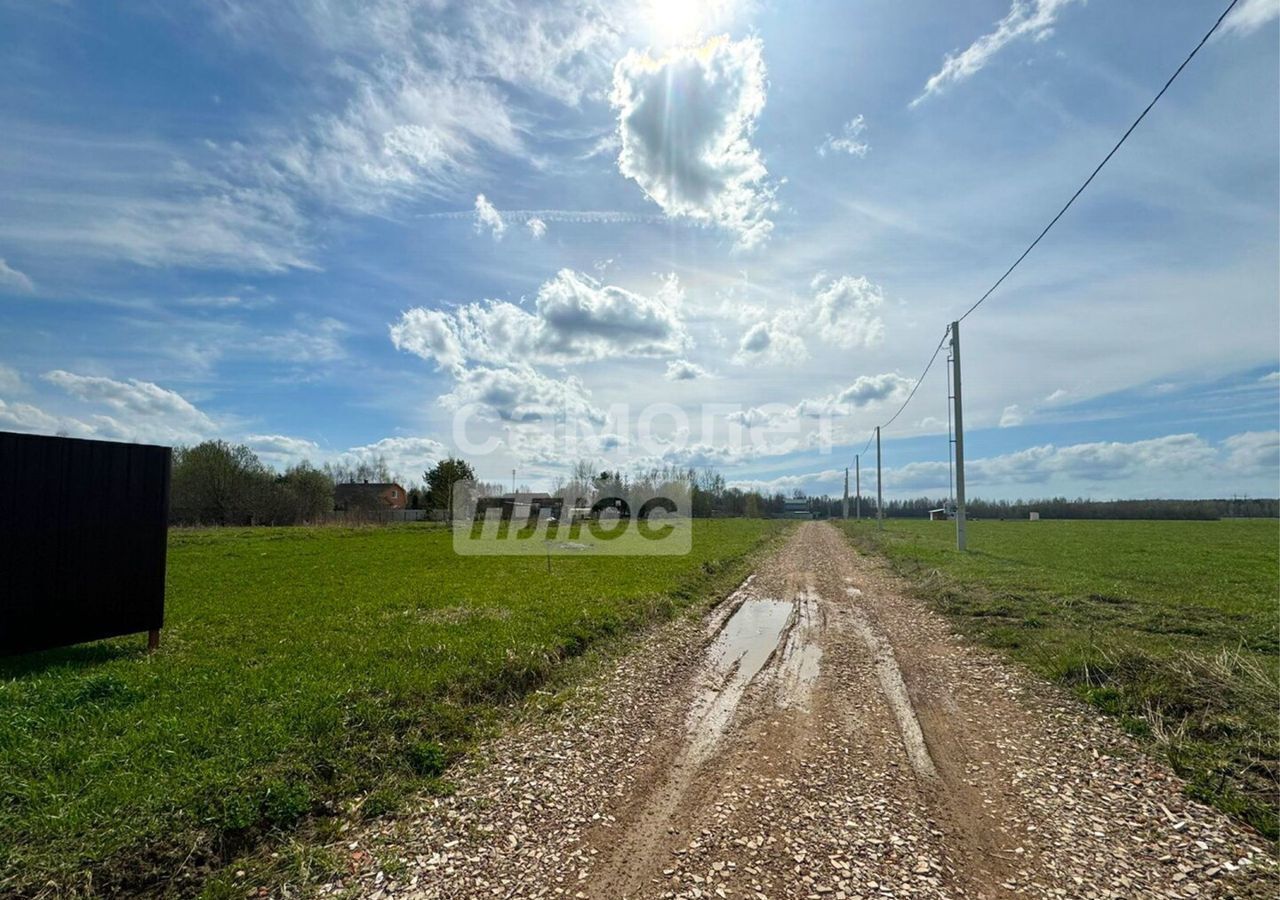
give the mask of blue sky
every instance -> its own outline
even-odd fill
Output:
[[[1216,18],[1225,4],[1048,0],[973,2],[530,2],[420,0],[150,3],[0,2],[0,428],[182,444],[217,436],[248,443],[273,465],[382,455],[409,481],[441,455],[462,451],[484,476],[544,485],[580,457],[604,466],[715,465],[732,483],[836,492],[842,469],[903,400],[949,322],[984,292],[1078,185]],[[963,327],[970,492],[987,497],[1273,495],[1280,472],[1280,206],[1280,0],[1245,0],[1052,234]],[[946,380],[939,364],[884,439],[889,494],[946,492]]]

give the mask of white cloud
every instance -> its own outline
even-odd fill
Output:
[[[1280,371],[1275,371],[1259,378],[1259,383],[1272,384],[1280,383]]]
[[[475,202],[475,231],[479,234],[487,230],[495,240],[500,240],[506,229],[506,225],[501,215],[483,194],[477,194]]]
[[[767,180],[767,170],[758,150],[750,144],[756,121],[765,104],[766,84],[761,42],[757,37],[735,42],[720,36],[699,47],[681,47],[655,59],[646,52],[629,51],[615,66],[611,102],[619,113],[619,172],[632,179],[669,215],[713,224],[735,233],[739,247],[750,248],[766,242],[772,229],[775,186]]]
[[[135,379],[124,382],[101,376],[80,375],[63,370],[51,370],[41,377],[81,400],[101,402],[121,413],[146,417],[153,416],[166,416],[191,424],[203,430],[213,430],[213,422],[176,392],[163,388],[156,384]]]
[[[368,461],[383,459],[393,474],[410,482],[422,482],[427,469],[448,455],[446,448],[441,442],[427,437],[388,437],[372,443],[350,448],[340,456],[345,460]]]
[[[248,434],[241,440],[261,459],[272,466],[285,467],[306,460],[317,462],[321,455],[321,447],[311,440],[276,434]]]
[[[0,398],[0,422],[5,428],[25,433],[52,434],[64,433],[79,437],[87,437],[92,435],[93,427],[80,421],[52,415],[31,404],[15,403],[7,403]]]
[[[52,370],[41,375],[43,379],[81,401],[106,407],[110,414],[94,413],[86,420],[44,414],[33,407],[11,407],[10,417],[17,415],[11,410],[19,408],[29,431],[63,431],[78,436],[120,440],[134,440],[167,443],[187,442],[213,436],[218,430],[216,423],[179,394],[156,384],[136,379],[121,381],[101,376],[80,375],[62,370]]]
[[[860,137],[866,130],[865,120],[861,114],[843,125],[839,136],[828,134],[816,149],[819,156],[825,157],[830,153],[842,153],[861,158],[865,157],[871,146]]]
[[[0,210],[0,238],[37,255],[125,261],[148,267],[174,266],[275,272],[310,266],[307,223],[296,198],[286,191],[278,173],[247,167],[235,157],[248,149],[178,149],[162,144],[85,135],[69,141],[50,134],[47,129],[12,122],[5,135],[16,178],[6,181],[6,206]]]
[[[729,413],[726,417],[727,422],[748,427],[767,425],[779,427],[805,419],[827,419],[849,415],[853,410],[866,408],[873,405],[903,399],[914,386],[914,381],[894,373],[885,373],[877,375],[860,376],[850,385],[834,393],[819,397],[802,399],[794,405],[772,404]]]
[[[536,215],[528,218],[525,223],[527,229],[534,240],[538,240],[545,236],[547,229],[547,225],[544,219]]]
[[[1104,488],[1100,485],[1123,485],[1127,479],[1138,479],[1150,472],[1161,473],[1156,494],[1141,490],[1127,496],[1168,496],[1169,486],[1210,468],[1233,479],[1240,476],[1274,476],[1280,469],[1280,432],[1244,432],[1224,439],[1217,447],[1195,434],[1178,434],[1131,442],[1098,442],[1059,446],[1047,444],[993,457],[968,459],[965,476],[970,485],[993,495],[1011,497],[1028,490],[1100,490],[1105,495],[1115,493],[1115,488]],[[944,459],[884,468],[885,486],[898,495],[913,492],[947,490],[950,470]],[[834,494],[839,488],[844,471],[834,470],[788,475],[765,481],[736,481],[735,485],[790,492],[795,487]],[[867,476],[864,462],[864,492]]]
[[[1195,434],[1180,434],[1133,442],[1091,442],[1059,447],[1048,443],[1001,456],[967,460],[966,479],[976,485],[1042,484],[1057,479],[1091,482],[1114,481],[1157,470],[1167,477],[1214,465],[1219,455],[1210,444]],[[911,463],[886,472],[886,483],[897,489],[908,490],[946,487],[948,465],[944,462]]]
[[[750,428],[754,428],[771,424],[775,421],[775,416],[763,409],[755,407],[732,412],[725,417],[728,422]]]
[[[0,258],[0,290],[7,288],[15,289],[25,293],[34,293],[34,283],[26,274],[8,265],[4,258]]]
[[[313,440],[293,436],[276,434],[248,434],[239,440],[258,455],[260,459],[279,470],[306,460],[315,465],[331,462],[352,464],[383,459],[393,474],[410,482],[421,481],[425,470],[447,455],[446,447],[437,440],[426,437],[390,437],[337,452],[325,450]]]
[[[1046,398],[1044,402],[1050,404],[1058,402],[1066,398],[1070,394],[1067,390],[1059,388],[1050,393]]]
[[[833,485],[842,482],[844,469],[829,469],[814,472],[780,476],[772,479],[762,480],[737,480],[730,483],[732,487],[760,492],[764,495],[783,494],[789,497],[796,488],[814,495],[831,490]],[[864,496],[864,515],[868,508],[869,498]]]
[[[604,285],[592,278],[566,269],[540,288],[536,305],[538,316],[545,325],[539,336],[544,347],[561,359],[598,359],[615,352],[646,356],[664,355],[680,351],[691,343],[678,314],[684,295],[675,276],[668,277],[654,297],[646,297],[621,288]]]
[[[260,119],[228,143],[147,142],[134,134],[108,139],[85,133],[55,134],[41,125],[6,122],[6,140],[18,165],[0,214],[0,238],[32,247],[39,254],[123,260],[138,264],[271,272],[309,266],[324,218],[336,213],[377,214],[398,201],[423,197],[459,198],[476,178],[489,174],[495,158],[530,162],[526,136],[549,110],[576,107],[585,93],[600,94],[621,51],[619,12],[594,3],[553,4],[490,0],[448,4],[377,0],[356,4],[308,0],[278,4],[220,0],[207,6],[222,30],[236,42],[227,50],[242,62],[261,52],[294,78],[276,85],[291,98],[275,121]],[[182,25],[199,31],[208,25],[199,17]]]
[[[391,341],[396,348],[437,363],[437,369],[449,369],[462,364],[466,357],[458,334],[459,328],[456,317],[450,313],[418,307],[402,313],[400,320],[390,327]]]
[[[1010,42],[1026,37],[1038,42],[1049,37],[1061,11],[1071,4],[1081,0],[1014,0],[1006,16],[997,23],[995,30],[979,38],[963,51],[946,55],[941,70],[929,78],[921,95],[910,104],[913,108],[928,97],[939,93],[949,86],[960,82],[977,73]]]
[[[1011,404],[1004,407],[998,423],[1000,428],[1015,427],[1021,425],[1025,421],[1025,417],[1018,404]]]
[[[740,339],[733,361],[741,365],[766,363],[794,365],[809,358],[805,335],[815,335],[824,342],[844,348],[870,348],[883,342],[884,324],[878,313],[884,302],[882,289],[862,276],[841,276],[834,279],[821,271],[811,281],[812,296],[805,300],[794,300],[788,307],[768,318],[764,309],[727,297],[721,311],[723,315],[752,323]]]
[[[529,363],[571,364],[603,359],[619,354],[654,357],[679,353],[692,344],[679,314],[684,295],[675,276],[668,277],[651,297],[608,284],[566,268],[540,287],[533,314],[505,301],[474,302],[451,312],[418,308],[407,311],[391,329],[392,344],[447,369],[471,362],[503,366],[516,359]]]
[[[679,359],[668,363],[664,377],[668,380],[673,381],[699,380],[712,377],[708,371],[701,366],[687,360]]]
[[[1225,465],[1234,472],[1245,474],[1263,474],[1275,477],[1280,474],[1280,432],[1270,431],[1268,432],[1245,432],[1230,437],[1223,441],[1223,447],[1227,454]]]
[[[772,320],[758,322],[747,330],[740,339],[738,349],[732,360],[739,365],[767,363],[782,365],[796,365],[808,359],[809,355],[803,339],[792,331],[785,317],[776,317]]]
[[[590,404],[589,393],[578,378],[572,377],[557,379],[546,376],[527,365],[518,364],[500,368],[480,367],[456,371],[453,391],[438,398],[446,409],[457,410],[473,406],[504,421],[517,422],[568,421],[604,424],[604,414]]]
[[[834,398],[836,402],[863,408],[869,404],[904,398],[914,386],[915,380],[892,373],[885,373],[872,376],[860,376],[849,386],[836,394]]]
[[[1221,33],[1226,34],[1249,35],[1267,23],[1280,17],[1280,0],[1244,0],[1224,21],[1221,27]]]
[[[884,303],[882,289],[864,277],[843,276],[829,280],[825,274],[819,274],[813,281],[812,321],[818,335],[825,341],[845,348],[870,347],[880,343],[884,334],[883,322],[877,313]]]

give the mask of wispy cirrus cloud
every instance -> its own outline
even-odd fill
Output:
[[[294,84],[279,84],[294,97],[277,112],[214,141],[177,141],[83,133],[77,125],[56,133],[33,122],[7,121],[5,147],[0,147],[0,185],[7,197],[0,218],[0,238],[51,259],[82,258],[147,266],[276,273],[315,266],[316,244],[325,223],[336,216],[379,214],[407,199],[457,197],[496,161],[528,161],[528,134],[551,104],[575,108],[586,90],[602,88],[619,53],[622,4],[515,4],[509,0],[487,0],[447,6],[380,0],[354,6],[309,0],[275,6],[223,0],[193,15],[211,17],[219,34],[246,65],[261,58],[286,56],[285,70],[303,73]]]
[[[1280,0],[1244,0],[1223,22],[1219,33],[1226,35],[1231,34],[1246,36],[1256,31],[1269,22],[1280,17]]]
[[[4,258],[0,258],[0,290],[8,288],[24,293],[33,293],[35,288],[32,279],[21,271],[9,265]]]
[[[1082,0],[1014,0],[1010,10],[996,25],[994,30],[978,38],[963,51],[947,54],[941,69],[928,79],[922,93],[910,103],[912,107],[956,84],[971,77],[981,70],[1002,50],[1012,42],[1025,38],[1041,42],[1051,35],[1060,13],[1067,7]]]

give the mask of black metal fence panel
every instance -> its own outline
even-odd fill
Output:
[[[20,653],[161,628],[163,622],[171,450],[167,447],[0,432],[0,654]]]

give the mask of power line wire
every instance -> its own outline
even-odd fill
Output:
[[[889,420],[879,427],[882,431],[890,425],[901,413],[911,401],[936,360],[938,354],[946,342],[949,331],[949,326],[943,337],[920,376],[915,382],[911,391],[903,403]],[[873,431],[859,455],[864,455],[874,439],[874,431]]]
[[[988,299],[1040,242],[1062,217],[1116,153],[1200,50],[1217,30],[1225,19],[1238,4],[1240,0],[1232,0],[1206,33],[1106,155],[1053,218],[1012,264],[988,290],[955,321],[963,321]],[[892,417],[878,427],[882,431],[889,427],[901,414],[913,398],[946,342],[950,330],[949,325],[941,341],[933,353],[910,393]],[[873,431],[859,455],[865,454],[874,439]]]
[[[887,428],[897,419],[914,397],[925,377],[926,377],[947,339],[948,329],[934,351],[920,376],[916,381],[910,393],[892,417],[880,426],[882,431]]]
[[[962,322],[983,303],[1030,253],[1073,204],[1124,143],[1131,134],[1214,33],[1240,0],[1231,0],[1231,2],[1196,46],[1169,78],[1160,90],[1124,133],[1119,140],[1049,223],[996,282],[957,320]]]

